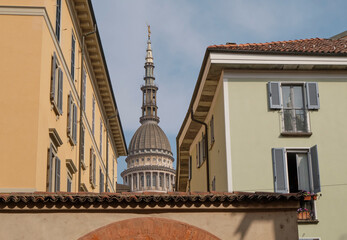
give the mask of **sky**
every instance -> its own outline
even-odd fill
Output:
[[[139,119],[141,115],[142,93],[140,87],[143,83],[147,36],[147,23],[151,26],[151,37],[155,69],[154,73],[159,90],[157,94],[158,114],[160,121],[159,125],[167,135],[170,142],[172,151],[176,160],[176,137],[187,112],[206,49],[209,45],[223,44],[227,42],[244,43],[254,43],[311,38],[328,38],[347,30],[347,0],[293,0],[289,1],[279,0],[133,0],[92,0],[92,2],[118,108],[127,144],[129,144],[132,136],[140,125]],[[123,183],[120,173],[126,168],[125,157],[120,157],[118,161],[118,183]]]

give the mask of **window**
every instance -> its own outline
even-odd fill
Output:
[[[75,50],[76,46],[75,42],[76,42],[73,32],[72,33],[71,48],[71,74],[72,80],[74,80],[75,72]]]
[[[132,177],[134,178],[133,181],[134,185],[134,189],[137,189],[138,185],[137,187],[137,176],[135,175]]]
[[[212,115],[210,122],[210,142],[211,140],[210,144],[213,144],[215,142],[214,133],[214,116]]]
[[[188,168],[188,180],[191,180],[192,176],[192,156],[189,157]]]
[[[100,181],[99,186],[100,188],[99,189],[100,193],[104,192],[104,175],[101,168],[100,169]]]
[[[67,127],[67,132],[70,142],[72,145],[76,145],[77,141],[77,108],[76,103],[75,105],[71,92],[68,97],[68,111],[67,122],[68,120]]]
[[[53,53],[52,61],[51,78],[51,82],[50,99],[54,109],[55,110],[57,114],[62,115],[63,95],[63,73],[61,69],[59,68],[59,64],[55,53]]]
[[[216,191],[216,179],[214,175],[212,182],[212,191]]]
[[[67,192],[71,192],[72,191],[72,187],[73,175],[74,174],[77,172],[77,169],[72,159],[66,159],[67,176]]]
[[[60,40],[60,32],[61,16],[61,0],[57,0],[56,5],[56,33],[55,31],[57,39],[59,42]]]
[[[90,171],[89,176],[90,174],[90,181],[92,188],[95,188],[96,186],[96,156],[94,152],[94,150],[92,147],[90,150],[90,163],[89,167]]]
[[[169,181],[169,175],[166,175],[166,186],[168,190],[169,188],[169,184],[170,186]]]
[[[144,187],[144,176],[145,175],[141,174],[141,178],[140,179],[141,183],[141,187]]]
[[[95,98],[93,95],[92,102],[92,132],[94,136],[95,130]]]
[[[152,184],[155,188],[157,185],[157,173],[153,173],[152,178]]]
[[[160,174],[159,177],[159,186],[162,187],[163,187],[163,174]]]
[[[83,74],[82,82],[83,80],[82,85],[83,89],[82,90],[82,107],[84,111],[86,108],[86,72],[84,69],[82,74]]]
[[[149,173],[147,173],[146,176],[146,186],[149,187],[151,186],[151,177]]]
[[[46,188],[47,192],[58,191],[60,191],[60,176],[61,162],[58,156],[57,155],[58,147],[60,147],[63,143],[57,132],[54,128],[50,129],[49,128],[49,133],[51,142],[49,147],[48,149],[47,170],[47,181]]]
[[[278,109],[282,111],[282,134],[291,133],[305,133],[310,132],[310,129],[308,117],[308,110],[315,110],[320,108],[318,88],[318,84],[314,82],[304,83],[292,83],[268,82],[269,101],[269,105],[270,109]]]
[[[199,141],[196,145],[196,157],[197,167],[200,167],[206,158],[205,140],[205,135],[203,134],[202,133],[202,137],[201,141]]]
[[[102,145],[103,131],[102,119],[100,117],[100,143],[99,147],[100,147],[99,151],[101,156],[102,156]]]
[[[318,155],[317,144],[309,149],[297,149],[273,148],[272,151],[273,166],[274,178],[274,186],[275,192],[286,193],[293,193],[301,191],[307,191],[317,193],[321,191],[320,184],[320,180],[318,160]]]

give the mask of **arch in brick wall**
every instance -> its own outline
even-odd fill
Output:
[[[203,240],[212,239],[210,240],[215,240],[220,239],[212,234],[204,230],[188,224],[181,222],[169,219],[150,217],[146,217],[142,218],[134,218],[116,222],[110,224],[95,230],[78,239],[81,240],[95,240],[118,239],[144,239],[148,240],[161,239],[180,239]]]

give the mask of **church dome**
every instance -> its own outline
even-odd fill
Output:
[[[153,121],[149,121],[142,124],[135,133],[132,138],[129,145],[129,153],[131,154],[135,152],[136,151],[148,149],[155,149],[167,151],[171,153],[171,149],[169,141],[166,135],[163,130],[159,127],[157,123]]]

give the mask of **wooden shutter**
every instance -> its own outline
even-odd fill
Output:
[[[82,125],[81,130],[81,152],[80,154],[82,163],[84,160],[84,128]]]
[[[63,73],[61,69],[59,67],[58,78],[58,98],[57,103],[58,109],[61,115],[62,113],[63,96]]]
[[[51,73],[51,85],[50,98],[52,102],[55,98],[55,87],[56,77],[57,61],[57,57],[55,52],[54,51],[52,59],[52,63],[51,68],[52,66]]]
[[[313,190],[315,194],[321,191],[320,178],[319,169],[318,156],[318,152],[317,145],[316,145],[310,148],[311,163],[312,167]]]
[[[61,163],[59,158],[57,156],[55,159],[55,192],[61,191],[60,190],[60,169]]]
[[[73,141],[74,141],[76,145],[77,141],[77,107],[73,102],[73,115],[72,119],[73,119],[72,125],[73,123],[72,129],[73,133],[72,134]]]
[[[280,82],[269,82],[268,85],[268,90],[269,104],[269,108],[272,109],[281,109],[282,107],[282,101],[280,91]]]
[[[273,168],[274,178],[274,186],[275,192],[282,193],[288,193],[287,169],[285,158],[285,149],[283,148],[273,148],[272,151]]]
[[[73,114],[72,97],[70,93],[68,96],[68,103],[67,120],[67,131],[68,137],[69,135],[72,139],[72,124]]]
[[[318,87],[318,83],[314,82],[308,82],[310,83],[306,83],[307,102],[307,108],[310,109],[319,109],[320,107],[319,96]]]
[[[89,171],[89,179],[90,183],[93,183],[93,148],[91,148],[90,151],[90,156]]]

